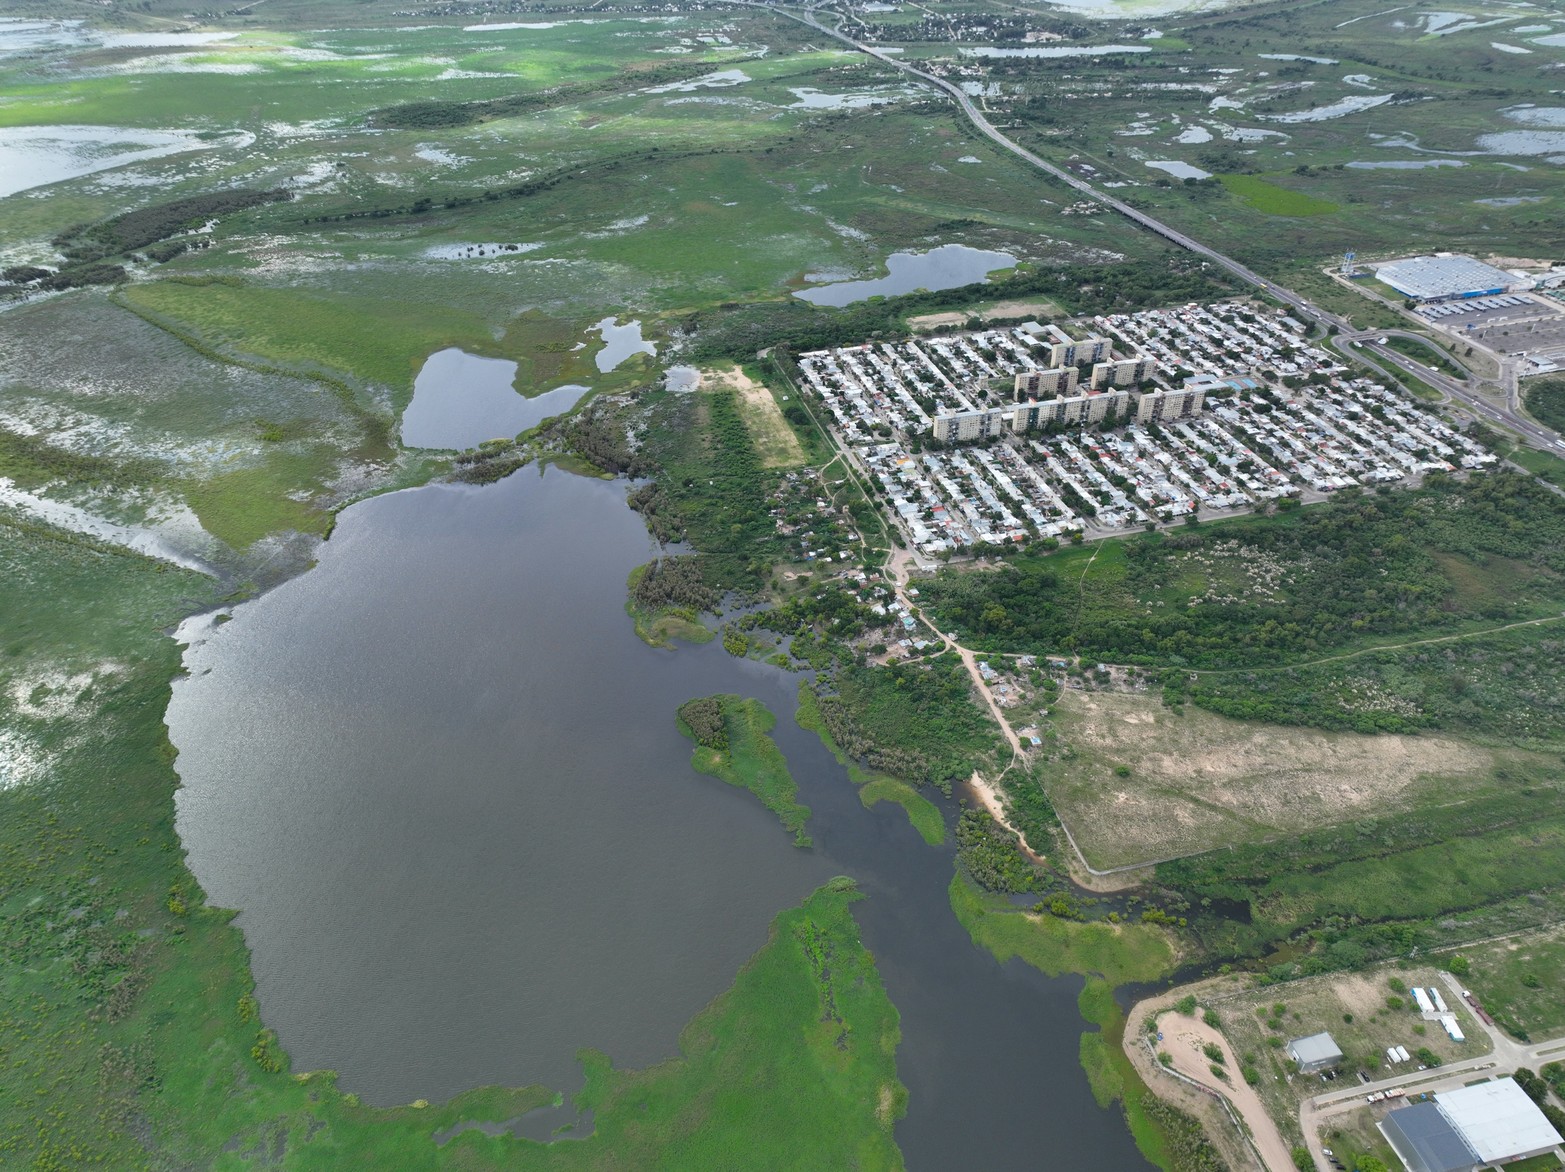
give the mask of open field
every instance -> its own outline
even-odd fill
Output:
[[[1466,947],[1457,954],[1468,962],[1468,969],[1459,979],[1472,990],[1501,1027],[1517,1036],[1537,1041],[1565,1033],[1565,931],[1555,928]]]
[[[1339,210],[1338,205],[1326,200],[1268,182],[1256,176],[1247,174],[1229,174],[1222,177],[1222,185],[1251,208],[1270,216],[1302,217],[1331,214]]]
[[[1052,712],[1064,758],[1044,771],[1049,797],[1091,865],[1105,870],[1323,826],[1483,791],[1498,760],[1495,753],[1451,738],[1320,732],[1230,720],[1200,711],[1176,712],[1153,696],[1065,690]]]
[[[786,419],[771,389],[764,383],[753,380],[739,364],[708,368],[702,372],[702,388],[707,390],[722,389],[734,391],[739,408],[763,466],[769,468],[798,467],[806,462],[805,453],[796,435]]]
[[[1345,1055],[1341,1076],[1351,1080],[1360,1069],[1380,1079],[1399,1071],[1414,1072],[1421,1064],[1417,1055],[1424,1050],[1442,1062],[1483,1056],[1493,1049],[1489,1037],[1434,969],[1424,965],[1382,965],[1357,973],[1338,973],[1288,983],[1201,997],[1201,1011],[1213,1009],[1241,1067],[1231,1075],[1251,1081],[1244,1071],[1254,1071],[1254,1084],[1271,1116],[1293,1142],[1299,1142],[1298,1111],[1300,1101],[1335,1087],[1318,1076],[1292,1073],[1285,1048],[1287,1040],[1328,1031]],[[1437,987],[1468,1040],[1452,1042],[1438,1021],[1423,1021],[1408,989]],[[1392,1067],[1385,1052],[1393,1046],[1404,1046],[1416,1059]],[[1159,1021],[1166,1034],[1177,1029],[1181,1014],[1169,1013]]]

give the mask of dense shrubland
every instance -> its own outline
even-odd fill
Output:
[[[1448,630],[1474,620],[1503,621],[1530,617],[1565,600],[1565,503],[1530,477],[1500,472],[1461,482],[1436,477],[1422,491],[1380,494],[1344,493],[1328,505],[1205,532],[1148,535],[1123,542],[1123,557],[1062,573],[1052,559],[1024,559],[993,574],[943,573],[923,587],[943,626],[960,628],[969,644],[989,651],[1074,651],[1112,662],[1218,668],[1259,665],[1319,654],[1371,637]],[[1274,580],[1259,585],[1219,581],[1220,573],[1239,574],[1264,559],[1281,568]],[[1240,541],[1242,548],[1217,568],[1204,548],[1212,540]]]
[[[141,249],[181,232],[200,227],[207,221],[222,215],[272,202],[292,200],[292,194],[284,189],[257,190],[241,188],[187,197],[135,210],[96,224],[85,224],[66,229],[52,241],[69,260],[81,264]]]
[[[664,64],[649,68],[629,70],[603,80],[472,101],[431,100],[411,102],[370,111],[366,119],[372,127],[383,129],[448,129],[474,125],[498,119],[514,117],[555,106],[575,103],[587,98],[641,87],[682,81],[711,72],[714,65],[709,61]]]
[[[1234,718],[1362,732],[1407,732],[1430,728],[1495,738],[1518,745],[1565,742],[1565,623],[1547,623],[1480,637],[1364,654],[1344,661],[1279,669],[1193,676],[1173,672],[1164,693],[1172,702],[1184,698],[1197,705]]]
[[[1565,434],[1565,378],[1548,377],[1534,380],[1528,383],[1524,400],[1526,409],[1531,415],[1546,426]]]
[[[831,692],[819,696],[820,713],[833,740],[848,754],[862,760],[870,767],[919,784],[932,783],[948,791],[954,782],[969,776],[977,760],[994,751],[997,733],[973,700],[970,679],[955,654],[946,654],[925,665],[903,664],[877,668],[852,664],[838,667],[830,677]]]

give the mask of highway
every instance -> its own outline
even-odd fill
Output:
[[[1458,400],[1475,417],[1518,433],[1527,442],[1558,455],[1565,453],[1560,435],[1519,414],[1514,364],[1498,354],[1508,402],[1498,408],[1467,382],[1446,377],[1389,348],[1380,346],[1374,339],[1395,334],[1428,342],[1416,334],[1395,330],[1356,331],[1348,321],[1310,302],[1245,265],[1111,195],[1021,146],[993,125],[961,87],[900,60],[874,46],[859,41],[817,20],[813,6],[798,10],[756,0],[728,0],[736,4],[770,11],[798,22],[951,96],[976,130],[1007,151],[1154,234],[1205,259],[1292,308],[1298,316],[1328,331],[1341,331],[1334,343],[1343,356],[1362,361],[1365,347],[1398,370],[1414,376]],[[1357,340],[1360,349],[1350,347]]]

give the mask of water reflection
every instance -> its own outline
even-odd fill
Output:
[[[17,126],[0,128],[0,197],[65,180],[190,150],[247,145],[243,139],[203,140],[192,132],[172,130],[150,130],[88,125],[60,125],[56,126]]]
[[[985,281],[990,272],[1015,266],[1016,258],[1008,253],[981,250],[958,244],[948,244],[924,253],[893,253],[887,260],[888,276],[875,279],[850,281],[799,291],[794,295],[815,304],[839,307],[877,295],[892,296],[924,289],[934,291]]]
[[[606,317],[591,328],[602,333],[603,347],[595,357],[598,370],[603,373],[611,372],[627,359],[638,353],[656,355],[656,345],[642,338],[640,320],[632,320],[622,325],[616,324],[615,317]]]
[[[511,361],[474,356],[454,347],[432,354],[416,377],[413,398],[402,415],[401,436],[405,446],[438,449],[470,448],[490,439],[513,437],[549,417],[569,411],[589,388],[568,384],[531,398],[522,397],[513,387],[518,365]]]

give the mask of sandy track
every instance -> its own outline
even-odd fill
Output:
[[[1171,1055],[1173,1068],[1188,1078],[1226,1098],[1244,1121],[1269,1172],[1295,1172],[1291,1149],[1270,1117],[1255,1090],[1243,1081],[1236,1056],[1220,1032],[1199,1020],[1171,1012],[1161,1015],[1160,1022],[1165,1035],[1159,1049]],[[1211,1073],[1211,1063],[1202,1050],[1206,1044],[1216,1044],[1226,1056],[1225,1068],[1230,1072],[1230,1081],[1225,1082]]]

